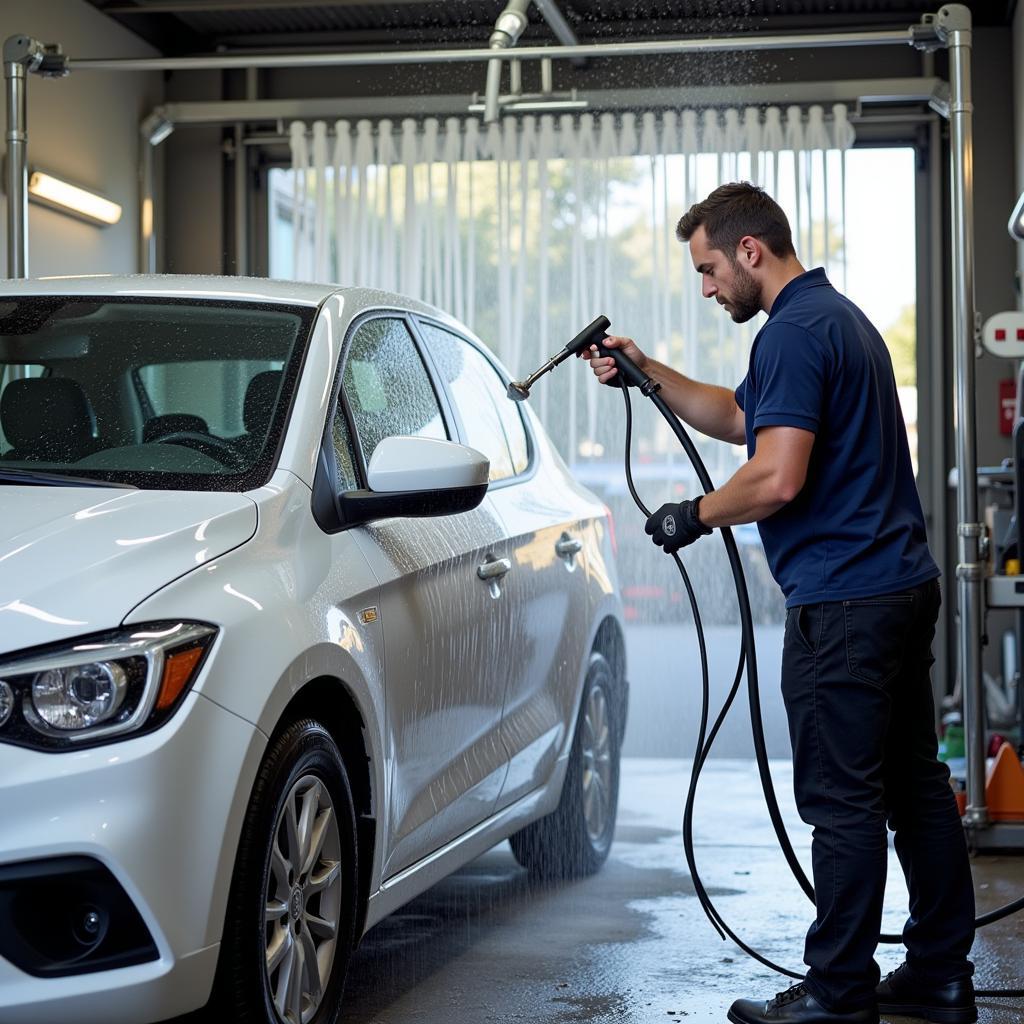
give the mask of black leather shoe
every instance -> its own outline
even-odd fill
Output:
[[[728,1019],[735,1024],[879,1024],[878,1010],[873,1006],[846,1013],[833,1012],[827,1009],[812,996],[801,983],[794,986],[765,1003],[752,1000],[736,1000],[728,1012]]]
[[[922,1018],[935,1024],[973,1024],[977,1019],[973,982],[969,977],[942,984],[924,981],[914,976],[905,962],[881,981],[876,990],[880,1012]]]

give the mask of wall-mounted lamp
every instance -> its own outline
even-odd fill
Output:
[[[122,216],[122,206],[94,192],[68,182],[49,173],[33,169],[29,173],[28,193],[31,200],[64,213],[78,217],[90,223],[105,226],[116,224]]]

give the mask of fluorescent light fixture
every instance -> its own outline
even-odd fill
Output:
[[[1008,230],[1011,237],[1017,241],[1024,241],[1024,193],[1022,193],[1015,206],[1008,223]]]
[[[29,175],[28,189],[30,198],[42,204],[93,223],[105,226],[115,224],[121,219],[122,209],[120,205],[96,193],[39,170],[32,170]]]

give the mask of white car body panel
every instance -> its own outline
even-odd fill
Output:
[[[311,515],[311,490],[348,324],[371,309],[424,313],[466,336],[465,327],[428,306],[376,291],[240,279],[171,277],[70,279],[1,283],[0,295],[52,294],[169,296],[240,299],[316,307],[316,319],[273,474],[264,486],[242,493],[3,486],[0,495],[0,655],[119,626],[186,618],[218,627],[216,642],[182,707],[155,732],[72,753],[41,753],[0,744],[0,805],[16,827],[0,830],[0,864],[70,853],[94,856],[110,869],[137,906],[158,945],[159,961],[52,980],[30,977],[0,957],[0,1021],[60,1020],[69,1024],[141,1024],[202,1006],[211,990],[239,836],[261,757],[290,702],[314,681],[355,708],[366,747],[375,828],[365,929],[519,827],[554,809],[560,797],[590,648],[602,622],[622,619],[604,506],[571,478],[529,408],[523,407],[534,439],[533,469],[525,477],[491,489],[478,509],[444,519],[386,519],[327,535]],[[513,566],[494,586],[476,575],[480,564],[507,557]],[[559,555],[558,543],[578,540],[580,550]]]
[[[504,525],[514,569],[509,575],[509,595],[518,607],[510,650],[516,664],[503,713],[502,732],[510,758],[509,773],[499,804],[507,806],[545,783],[552,775],[559,758],[567,756],[576,720],[578,694],[581,686],[580,637],[587,635],[590,612],[585,564],[601,555],[591,547],[586,521],[589,515],[603,515],[603,507],[591,497],[584,498],[567,487],[563,476],[551,459],[554,453],[539,433],[534,433],[543,449],[536,457],[538,467],[534,475],[521,484],[495,489],[491,495]],[[579,553],[559,555],[560,545],[572,545],[579,544]]]
[[[452,529],[441,532],[431,519],[390,519],[370,524],[355,535],[381,585],[381,615],[386,627],[385,664],[389,729],[394,747],[387,816],[389,841],[384,877],[394,874],[465,832],[493,812],[506,776],[507,754],[500,737],[501,714],[508,676],[508,659],[493,659],[493,651],[506,652],[513,610],[503,593],[496,599],[475,572],[503,542],[503,527],[488,499],[479,508],[451,519]]]
[[[256,506],[243,494],[216,492],[176,492],[91,488],[6,485],[0,492],[2,519],[0,531],[0,654],[108,629],[119,624],[132,607],[172,580],[250,540],[256,530]]]
[[[211,927],[211,904],[216,905],[219,849],[199,838],[240,828],[229,787],[210,785],[210,780],[254,775],[265,747],[265,737],[244,721],[193,692],[165,729],[121,742],[59,756],[0,745],[0,801],[6,821],[18,824],[0,830],[0,863],[77,853],[95,857],[109,868],[133,900],[157,944],[159,960],[129,968],[45,980],[28,976],[0,957],[0,1018],[5,1024],[76,1021],[129,1024],[195,1008],[197,993],[210,990],[221,924]],[[153,827],[153,807],[159,807],[167,829]],[[170,845],[169,834],[182,840]],[[123,1002],[121,974],[125,975]]]

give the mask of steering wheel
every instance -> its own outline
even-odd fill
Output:
[[[218,437],[193,431],[173,431],[154,440],[157,444],[176,444],[193,449],[217,461],[230,470],[242,470],[247,463],[244,457],[228,442]]]

